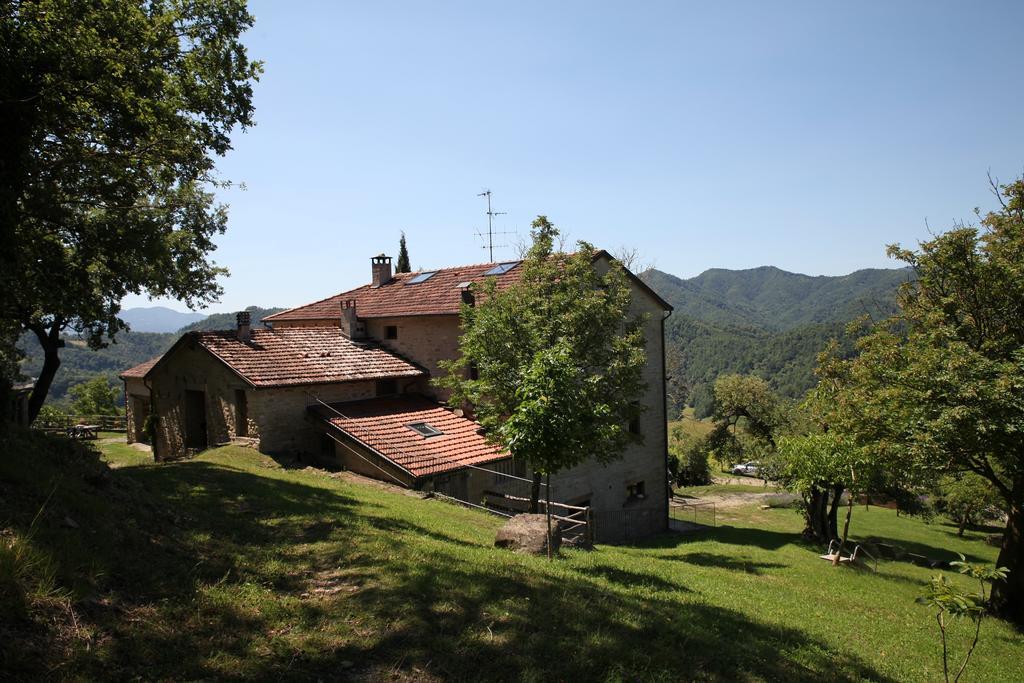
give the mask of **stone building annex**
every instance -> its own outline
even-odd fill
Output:
[[[459,306],[472,301],[469,284],[493,276],[504,287],[518,279],[517,262],[454,267],[425,272],[393,274],[390,256],[372,257],[370,284],[267,317],[260,328],[251,326],[248,313],[240,313],[236,330],[185,333],[164,355],[123,372],[129,442],[151,440],[155,459],[174,459],[218,443],[244,443],[270,454],[292,454],[325,467],[343,468],[411,488],[442,491],[461,499],[477,503],[500,481],[496,471],[523,477],[530,469],[484,439],[479,424],[444,404],[448,396],[429,382],[443,373],[438,362],[457,356],[460,331]],[[592,509],[596,540],[608,542],[664,531],[668,523],[667,443],[665,398],[664,321],[672,307],[630,273],[633,313],[647,313],[644,412],[632,429],[639,430],[644,442],[627,446],[621,458],[605,465],[592,460],[552,477],[551,499]],[[604,272],[612,257],[602,250],[594,256],[594,267]]]

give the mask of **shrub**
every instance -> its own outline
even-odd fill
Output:
[[[676,453],[670,452],[670,464],[674,456],[677,464],[677,469],[675,473],[675,479],[678,486],[693,486],[710,484],[711,482],[708,453],[702,440]]]

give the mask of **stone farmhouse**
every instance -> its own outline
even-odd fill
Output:
[[[151,442],[157,460],[174,459],[215,444],[244,443],[272,455],[294,455],[324,467],[342,468],[411,488],[442,492],[475,504],[510,476],[528,476],[529,468],[486,440],[479,425],[457,408],[444,405],[448,396],[429,382],[442,373],[438,362],[458,355],[460,303],[472,303],[471,284],[494,276],[500,287],[516,282],[519,262],[493,263],[393,275],[390,256],[371,258],[371,281],[367,285],[267,317],[260,328],[251,326],[248,313],[239,313],[236,330],[186,333],[165,354],[124,372],[128,441]],[[668,493],[664,345],[664,322],[672,307],[630,273],[634,314],[647,313],[644,412],[630,428],[641,433],[644,442],[627,446],[621,458],[608,464],[588,462],[552,477],[551,500],[590,507],[597,541],[612,542],[656,533],[668,527]],[[602,250],[594,256],[594,267],[603,272],[610,266],[611,256]]]

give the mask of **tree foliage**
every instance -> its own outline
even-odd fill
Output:
[[[115,385],[110,384],[105,377],[96,377],[87,382],[73,386],[69,392],[72,400],[71,409],[73,414],[90,416],[101,415],[118,415],[117,401],[121,390]]]
[[[1001,506],[1004,502],[990,482],[986,479],[972,472],[964,472],[943,477],[939,482],[935,498],[935,508],[947,516],[958,525],[958,535],[962,536],[968,526],[997,518],[1002,515]]]
[[[193,305],[214,300],[221,290],[215,278],[225,272],[209,259],[214,237],[226,228],[227,208],[214,202],[213,189],[226,183],[215,174],[214,157],[227,153],[233,128],[252,125],[252,86],[261,66],[249,59],[239,37],[253,22],[243,0],[69,2],[65,0],[7,2],[0,18],[0,39],[4,52],[0,94],[0,130],[5,131],[0,161],[0,288],[5,292],[0,316],[35,334],[44,349],[44,365],[30,401],[30,414],[36,415],[58,368],[64,330],[80,332],[95,349],[125,326],[118,316],[120,302],[128,293],[169,296]]]
[[[785,487],[799,493],[802,498],[802,509],[805,521],[804,538],[821,543],[839,539],[838,512],[844,492],[849,489],[849,496],[867,489],[872,461],[865,453],[833,432],[819,432],[781,437],[778,452],[770,465],[771,476]]]
[[[630,315],[631,291],[625,270],[615,261],[603,275],[593,261],[594,247],[581,241],[572,255],[554,250],[559,231],[542,215],[533,222],[533,242],[514,285],[499,289],[494,277],[473,285],[476,306],[463,305],[459,358],[442,364],[447,373],[437,384],[452,391],[452,402],[470,405],[489,438],[528,463],[534,472],[534,508],[541,475],[549,475],[592,458],[605,462],[620,456],[625,444],[640,437],[629,432],[629,425],[642,411],[637,401],[644,386],[640,376],[646,360],[641,318]]]
[[[993,586],[993,601],[999,613],[1024,623],[1024,359],[1024,179],[998,188],[1000,208],[982,217],[981,227],[959,226],[920,245],[917,251],[891,246],[888,253],[914,267],[918,278],[900,288],[898,313],[890,319],[872,326],[858,344],[859,356],[849,359],[826,357],[821,368],[822,384],[830,396],[825,418],[830,428],[860,446],[870,447],[888,468],[901,472],[974,473],[986,479],[1003,498],[1009,518],[997,564],[1006,567],[1010,575]]]

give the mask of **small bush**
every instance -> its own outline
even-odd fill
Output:
[[[703,440],[684,449],[680,452],[670,453],[670,464],[674,456],[678,468],[674,474],[677,486],[696,486],[710,484],[711,478],[707,451],[703,447]]]

